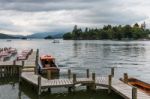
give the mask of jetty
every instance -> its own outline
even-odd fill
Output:
[[[27,60],[18,62],[14,61],[11,64],[10,62],[6,63],[0,63],[0,77],[5,77],[5,75],[6,73],[8,77],[12,72],[12,74],[16,73],[18,75],[19,79],[19,83],[21,84],[21,82],[26,81],[37,89],[37,94],[40,96],[43,90],[43,89],[47,89],[51,92],[51,88],[59,87],[63,87],[68,88],[69,93],[70,92],[75,91],[75,89],[81,86],[86,86],[87,89],[96,90],[98,86],[107,88],[108,90],[108,94],[110,94],[112,90],[121,96],[126,99],[150,99],[150,96],[142,91],[133,86],[131,86],[127,84],[127,80],[128,76],[127,73],[124,73],[124,76],[123,81],[120,80],[114,77],[114,68],[111,68],[111,70],[110,75],[106,76],[99,76],[97,77],[95,73],[91,73],[89,69],[86,69],[85,74],[86,72],[86,76],[81,78],[76,76],[79,74],[71,73],[73,72],[69,69],[67,73],[68,77],[67,78],[51,79],[51,72],[49,71],[47,71],[47,78],[41,76],[38,72],[39,67],[38,69],[39,64],[38,62],[39,54],[39,50],[35,51],[34,50],[30,56],[29,56]]]

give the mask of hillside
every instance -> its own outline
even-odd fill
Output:
[[[6,34],[0,33],[0,39],[17,39],[18,37],[11,36]]]

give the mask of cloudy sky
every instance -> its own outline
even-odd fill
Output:
[[[140,23],[146,21],[147,27],[148,28],[150,28],[149,23],[150,25],[150,10],[149,12],[150,6],[150,1],[148,0],[0,0],[0,33],[13,34],[17,34],[26,35],[34,33],[45,32],[64,32],[71,31],[73,27],[75,24],[83,28],[86,27],[101,27],[104,25],[110,24],[114,25],[123,24],[121,25],[128,24],[132,24],[136,22]]]

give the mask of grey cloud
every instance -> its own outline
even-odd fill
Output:
[[[121,24],[134,24],[132,23],[143,21],[149,18],[148,9],[147,11],[148,5],[146,4],[150,4],[150,2],[146,0],[146,3],[141,3],[144,1],[140,0],[135,1],[127,0],[0,0],[0,15],[1,13],[0,22],[0,30],[4,30],[16,32],[20,32],[21,33],[22,31],[30,33],[41,32],[60,31],[71,31],[72,27],[76,24],[82,27],[89,26],[97,27],[102,26],[108,24],[116,25]],[[145,9],[140,10],[142,9],[145,4]]]

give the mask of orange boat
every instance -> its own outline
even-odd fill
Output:
[[[49,70],[53,73],[59,73],[59,69],[55,62],[55,58],[50,55],[44,55],[40,57],[40,59],[42,67],[42,71],[45,70]]]
[[[135,78],[129,78],[128,80],[128,84],[132,85],[136,87],[149,94],[150,96],[150,84],[147,83],[142,81]]]

